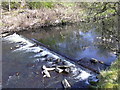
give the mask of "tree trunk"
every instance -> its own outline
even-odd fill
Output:
[[[11,0],[9,0],[9,11],[11,11],[11,5],[10,4]]]
[[[0,2],[0,18],[2,18],[2,2]]]

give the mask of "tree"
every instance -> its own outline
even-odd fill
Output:
[[[11,11],[11,3],[10,5],[11,1],[12,0],[9,0],[8,5],[9,3],[9,11]]]

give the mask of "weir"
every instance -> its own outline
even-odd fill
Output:
[[[47,48],[43,47],[43,45],[37,45],[32,41],[22,36],[17,34],[13,34],[3,38],[2,42],[3,42],[3,62],[4,60],[3,67],[4,71],[3,72],[3,87],[8,87],[6,88],[12,87],[16,87],[18,88],[20,84],[22,88],[23,87],[32,87],[30,88],[36,87],[43,88],[56,87],[57,84],[58,86],[58,88],[62,88],[61,82],[65,79],[70,83],[72,87],[75,87],[77,85],[74,83],[79,83],[80,85],[78,86],[82,88],[88,86],[88,78],[91,76],[97,75],[96,74],[89,70],[85,69],[81,67],[64,57],[59,54],[54,52],[51,50]],[[54,65],[59,67],[62,69],[64,69],[60,67],[63,65],[69,66],[70,68],[69,70],[67,69],[67,73],[63,72],[59,73],[54,70],[53,71],[49,71],[50,75],[50,77],[44,77],[42,73],[42,68],[44,65],[48,68],[46,69],[52,69],[49,67],[55,68]],[[58,58],[62,60],[58,63],[56,63],[56,61]],[[28,82],[33,82],[33,81],[37,84],[32,85]],[[48,58],[52,58],[52,60],[47,60]],[[6,53],[6,51],[8,52],[10,53]],[[47,57],[44,56],[48,55],[47,56]],[[70,70],[71,70],[70,72],[68,71]],[[52,82],[52,83],[48,83],[50,82]],[[24,79],[24,83],[23,81]],[[43,52],[40,52],[41,51]],[[49,79],[49,82],[48,81]],[[82,84],[84,85],[81,85]],[[25,85],[27,86],[24,86]]]
[[[55,50],[54,50],[40,42],[33,38],[31,40],[35,42],[35,43],[48,49],[51,51],[55,52],[56,54],[60,55],[65,58],[74,62],[75,62],[75,64],[79,65],[94,72],[98,74],[100,74],[100,73],[99,66],[97,71],[95,68],[91,68],[90,66],[87,66],[84,64],[79,63],[78,60],[74,59],[63,54]],[[111,65],[108,65],[104,63],[102,64],[107,67]],[[98,60],[98,62],[99,62],[99,61]]]

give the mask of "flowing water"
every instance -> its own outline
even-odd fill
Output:
[[[57,58],[61,57],[63,60],[68,61],[64,58],[48,50],[43,47],[37,45],[33,42],[30,40],[33,38],[41,42],[54,50],[55,50],[63,54],[72,58],[74,58],[74,60],[78,60],[85,57],[90,58],[94,58],[104,62],[107,64],[110,64],[117,59],[115,54],[117,49],[117,44],[116,40],[117,28],[116,19],[115,17],[111,18],[113,19],[105,20],[95,23],[82,23],[71,25],[60,26],[56,27],[52,27],[40,28],[33,31],[25,32],[20,32],[18,36],[18,34],[14,34],[6,37],[2,39],[2,52],[3,50],[2,58],[3,72],[2,70],[3,87],[14,88],[56,88],[54,87],[62,88],[61,81],[65,78],[68,80],[73,87],[81,87],[79,88],[87,87],[87,83],[86,82],[88,77],[92,75],[89,71],[85,70],[81,67],[80,66],[76,66],[74,63],[69,61],[68,64],[74,66],[73,71],[71,74],[59,74],[54,71],[50,71],[51,77],[52,78],[43,78],[43,76],[41,72],[42,71],[41,67],[44,65],[48,66],[52,63],[51,62],[47,62],[43,59],[45,58],[40,58],[40,56],[47,54],[55,58]],[[38,52],[42,49],[44,52],[42,53]]]

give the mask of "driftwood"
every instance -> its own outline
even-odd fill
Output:
[[[62,82],[63,87],[66,88],[71,88],[71,86],[67,80],[65,78]]]
[[[43,70],[42,73],[44,76],[42,77],[51,77],[49,72],[47,71],[51,71],[56,69],[54,68],[47,68],[44,64],[42,67]]]
[[[47,70],[44,70],[42,71],[43,77],[51,77],[49,72]]]
[[[47,68],[44,64],[42,67],[43,70],[51,71],[56,69],[54,67],[52,68]]]

